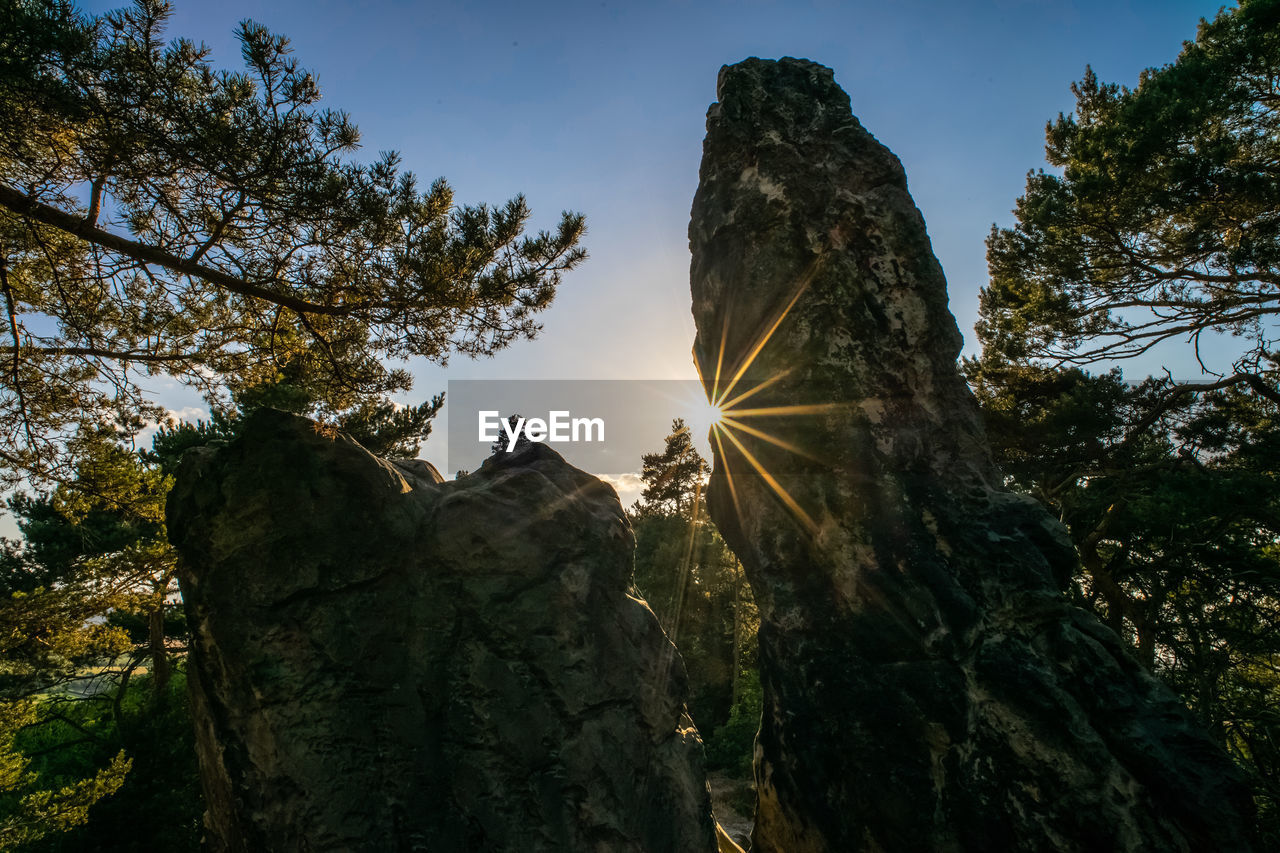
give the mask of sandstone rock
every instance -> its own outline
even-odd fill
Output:
[[[962,340],[947,307],[946,285],[898,159],[860,126],[830,70],[806,60],[748,61],[721,70],[717,102],[709,109],[701,177],[690,224],[695,353],[705,384],[723,399],[758,388],[737,410],[775,409],[773,416],[745,413],[739,421],[786,443],[785,447],[738,428],[720,437],[709,495],[710,513],[744,565],[761,609],[760,653],[765,705],[757,752],[758,805],[753,853],[834,851],[1242,851],[1250,849],[1250,802],[1236,769],[1173,695],[1132,660],[1116,636],[1060,596],[1056,580],[1072,570],[1074,554],[1062,528],[1031,500],[1004,493],[989,456],[976,405],[955,367]]]
[[[383,463],[344,436],[325,436],[302,418],[273,411],[254,415],[237,441],[184,462],[169,503],[169,528],[187,566],[180,580],[193,634],[190,668],[211,850],[230,853],[277,851],[627,851],[631,853],[715,851],[716,838],[697,734],[684,712],[684,667],[647,606],[630,595],[633,537],[614,491],[540,444],[491,461],[470,476],[448,483],[421,466]]]

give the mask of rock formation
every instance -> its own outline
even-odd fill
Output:
[[[758,798],[754,853],[881,851],[1244,851],[1250,849],[1250,803],[1236,770],[1175,697],[1131,659],[1116,636],[1059,594],[1075,558],[1065,531],[1034,502],[1003,491],[989,455],[975,402],[955,369],[962,338],[948,309],[944,278],[896,157],[860,126],[830,70],[805,60],[750,60],[723,69],[709,119],[690,229],[695,353],[704,383],[735,419],[717,434],[709,512],[743,563],[761,609],[760,652],[765,704],[756,758]]]
[[[208,847],[219,853],[282,851],[600,851],[708,853],[717,847],[697,734],[684,711],[684,667],[646,604],[630,596],[633,537],[615,493],[608,485],[570,466],[543,444],[488,461],[478,472],[447,484],[425,464],[398,466],[377,459],[343,435],[325,435],[304,418],[268,411],[253,415],[238,440],[185,461],[169,501],[169,528],[185,562],[182,589],[192,631],[190,670],[207,811]]]

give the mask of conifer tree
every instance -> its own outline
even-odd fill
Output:
[[[270,382],[284,373],[307,377],[308,393],[328,410],[377,412],[390,393],[406,390],[411,378],[386,360],[420,356],[442,363],[454,352],[484,356],[538,332],[535,315],[550,304],[562,274],[582,261],[583,217],[566,212],[554,230],[527,233],[531,212],[521,195],[497,206],[458,204],[443,179],[423,189],[391,152],[368,164],[351,159],[360,135],[345,112],[320,108],[316,79],[292,58],[288,40],[246,20],[239,29],[244,71],[218,71],[205,47],[186,39],[167,42],[163,27],[171,9],[163,0],[137,0],[123,11],[87,18],[63,0],[5,0],[0,7],[0,286],[5,312],[0,328],[0,470],[11,485],[23,476],[67,473],[66,440],[80,425],[112,420],[135,425],[160,413],[139,380],[167,375],[227,404],[227,390]]]
[[[1280,102],[1275,82],[1280,60],[1280,0],[1245,0],[1200,25],[1196,41],[1186,43],[1176,63],[1143,72],[1135,89],[1100,82],[1091,69],[1073,87],[1077,109],[1046,126],[1046,158],[1060,173],[1032,172],[1015,209],[1016,226],[993,229],[987,245],[991,279],[981,295],[979,337],[1004,355],[1084,365],[1137,355],[1165,340],[1189,341],[1198,350],[1207,333],[1235,335],[1242,351],[1229,379],[1280,404],[1275,325],[1280,306]]]

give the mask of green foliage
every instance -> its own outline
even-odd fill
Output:
[[[144,717],[137,709],[139,682],[131,679],[145,661],[149,667],[145,690],[154,720],[163,718],[172,690],[165,618],[177,561],[165,537],[164,504],[171,481],[157,466],[146,463],[113,429],[82,429],[67,444],[74,456],[73,477],[42,496],[18,495],[10,501],[24,539],[21,546],[6,542],[8,557],[23,570],[8,572],[0,606],[0,700],[30,712],[17,737],[5,743],[13,759],[32,766],[20,785],[7,792],[0,807],[13,823],[9,843],[58,845],[71,828],[94,818],[116,794],[138,788],[136,777],[124,775],[131,762],[136,770],[148,762],[142,757],[162,746],[153,733],[141,738],[132,738]],[[185,626],[170,619],[167,626],[181,634]],[[121,829],[121,839],[144,834]]]
[[[195,447],[229,441],[235,437],[245,416],[256,409],[267,407],[309,416],[328,428],[346,433],[375,455],[390,458],[414,458],[431,432],[434,418],[443,406],[444,394],[438,394],[418,406],[399,406],[389,401],[364,400],[345,410],[337,411],[329,409],[297,382],[277,376],[273,381],[242,388],[233,394],[234,407],[214,406],[209,421],[163,423],[153,439],[151,451],[143,453],[143,458],[169,474],[173,474],[184,453]]]
[[[127,755],[127,773],[109,796],[100,797],[77,824],[19,846],[22,853],[108,853],[134,853],[198,851],[203,809],[184,674],[180,667],[166,689],[165,702],[155,703],[147,676],[130,683],[120,698],[118,712],[113,709],[117,697],[111,692],[85,699],[59,693],[42,697],[32,707],[38,723],[20,734],[17,745],[24,753],[37,756],[29,764],[38,785],[59,785],[91,776],[109,755]],[[0,807],[9,802],[0,794]]]
[[[639,515],[632,518],[636,537],[635,586],[654,612],[667,635],[678,647],[690,678],[689,710],[701,730],[708,731],[727,717],[732,700],[735,680],[735,611],[737,615],[736,645],[740,668],[754,665],[758,614],[752,595],[731,552],[712,524],[704,518],[695,524],[675,516]]]
[[[47,835],[62,832],[86,822],[90,808],[100,800],[119,790],[131,765],[123,751],[119,751],[105,763],[86,767],[69,782],[56,776],[51,778],[30,768],[31,762],[15,742],[23,731],[38,723],[37,712],[32,703],[0,702],[0,849],[12,850],[39,840]]]
[[[491,455],[502,453],[518,451],[532,443],[525,433],[521,432],[516,439],[515,445],[508,451],[509,440],[504,429],[499,431],[497,440],[491,445],[490,450]],[[516,430],[522,417],[519,413],[515,413],[506,418],[511,432]]]
[[[691,516],[702,485],[710,471],[705,461],[693,446],[691,434],[683,419],[678,418],[672,421],[672,430],[666,439],[662,453],[643,454],[642,478],[646,485],[637,508],[639,514]]]
[[[1011,486],[1032,493],[1066,524],[1081,558],[1069,592],[1131,643],[1136,658],[1173,686],[1253,779],[1264,833],[1280,842],[1280,719],[1274,711],[1280,679],[1280,396],[1271,326],[1280,307],[1280,111],[1274,83],[1280,64],[1280,0],[1244,0],[1201,26],[1173,65],[1145,71],[1133,90],[1100,82],[1090,69],[1074,88],[1076,110],[1048,124],[1046,157],[1061,174],[1032,173],[1015,210],[1015,228],[994,228],[987,244],[991,281],[981,296],[979,334],[984,354],[964,367],[983,409],[995,454]],[[1208,331],[1237,335],[1244,349],[1233,374],[1200,384],[1158,379],[1126,384],[1118,370],[1095,376],[1073,366],[1138,355],[1161,341],[1183,338],[1197,346]]]
[[[1110,445],[1123,440],[1126,422],[1122,405],[1129,391],[1118,370],[1094,377],[1078,369],[1061,370],[1030,364],[1010,365],[990,356],[988,348],[982,360],[966,360],[964,367],[973,390],[977,393],[990,437],[1010,486],[1045,497],[1055,492],[1058,483],[1099,459]]]
[[[423,190],[391,152],[366,165],[350,160],[360,136],[346,113],[317,107],[320,94],[314,78],[291,57],[288,41],[247,20],[239,26],[243,72],[217,71],[203,45],[163,34],[170,7],[160,0],[137,0],[125,10],[90,19],[59,0],[5,0],[0,15],[0,286],[7,310],[0,356],[0,453],[10,485],[23,475],[64,474],[64,440],[80,426],[110,419],[133,424],[160,416],[139,381],[140,376],[168,375],[227,405],[227,391],[268,384],[283,374],[306,378],[302,391],[329,412],[356,411],[352,423],[402,431],[385,452],[404,452],[427,411],[387,412],[385,395],[409,387],[409,374],[384,362],[419,355],[443,364],[452,352],[486,355],[538,332],[535,315],[550,304],[562,274],[583,260],[583,217],[565,212],[555,230],[526,234],[531,212],[521,196],[501,205],[458,205],[443,179]]]
[[[117,609],[110,612],[107,616],[106,624],[112,628],[119,629],[135,648],[143,647],[149,642],[151,626],[150,613]],[[163,633],[166,638],[185,640],[189,634],[189,628],[185,611],[181,606],[166,606],[163,611]]]
[[[707,769],[723,771],[739,778],[752,779],[755,737],[759,729],[763,703],[763,694],[757,669],[752,668],[742,671],[738,701],[733,704],[727,721],[716,729],[706,744]],[[749,808],[743,812],[750,814]]]
[[[690,679],[689,711],[701,731],[708,732],[728,718],[741,671],[755,667],[758,610],[737,561],[707,516],[700,492],[708,467],[691,443],[683,420],[675,420],[663,453],[644,455],[644,498],[631,518],[636,538],[634,585],[649,604],[669,638],[678,646]]]
[[[431,399],[417,406],[398,407],[390,402],[364,402],[339,415],[336,420],[336,427],[349,435],[373,454],[384,457],[415,458],[418,454],[421,442],[430,434],[432,421],[443,405],[445,395],[437,394]]]
[[[1166,339],[1199,340],[1209,329],[1242,337],[1248,343],[1237,370],[1266,377],[1274,400],[1276,363],[1267,325],[1280,309],[1280,171],[1280,104],[1274,84],[1280,61],[1280,0],[1246,0],[1200,26],[1196,42],[1187,44],[1175,64],[1144,72],[1134,90],[1099,82],[1091,69],[1074,87],[1076,111],[1048,124],[1046,156],[1062,175],[1033,172],[1016,207],[1017,225],[1010,229],[994,228],[987,244],[991,280],[981,297],[979,336],[1008,357],[1038,357],[1084,363],[1135,355]]]
[[[1080,554],[1080,570],[1072,580],[1070,594],[1131,643],[1135,657],[1169,683],[1253,778],[1265,832],[1280,833],[1280,730],[1274,702],[1280,688],[1280,468],[1280,407],[1231,383],[1211,392],[1156,379],[1127,385],[1117,371],[1099,376],[1023,363],[1016,365],[984,352],[984,359],[965,363],[969,379],[982,405],[995,455],[1012,486],[1036,496],[1065,523]]]
[[[24,542],[4,541],[4,555],[0,562],[0,596],[9,597],[15,592],[30,593],[40,587],[49,587],[70,572],[75,561],[83,552],[84,542],[119,542],[121,546],[132,540],[132,536],[122,528],[115,517],[91,513],[81,520],[75,535],[69,535],[67,520],[50,501],[19,492],[8,500],[8,508],[18,522]]]
[[[145,463],[110,430],[98,429],[79,433],[68,443],[77,460],[73,468],[75,479],[42,496],[19,495],[9,502],[25,541],[20,549],[10,542],[7,553],[21,570],[7,573],[5,595],[0,601],[0,695],[11,698],[25,697],[55,682],[74,678],[85,664],[101,657],[118,657],[132,647],[125,632],[103,620],[110,612],[163,612],[165,597],[171,592],[176,560],[165,538],[163,512],[170,481],[161,471]]]

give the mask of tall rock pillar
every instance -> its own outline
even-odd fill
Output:
[[[757,751],[756,853],[879,851],[1242,851],[1250,849],[1249,801],[1238,774],[1173,694],[1132,660],[1117,637],[1058,592],[1075,559],[1064,530],[1034,502],[1004,491],[991,461],[974,400],[955,369],[962,338],[948,309],[945,282],[898,159],[861,127],[829,69],[804,60],[750,60],[723,69],[712,105],[690,228],[695,354],[705,385],[730,418],[715,433],[710,512],[745,567],[761,609],[760,651],[765,703]]]

